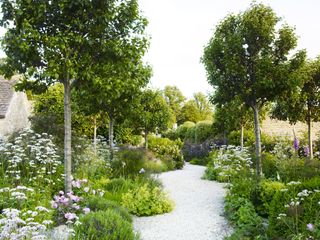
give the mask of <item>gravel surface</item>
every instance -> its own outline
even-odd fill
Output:
[[[182,170],[173,171],[160,174],[159,177],[163,183],[171,198],[175,203],[175,209],[170,213],[148,217],[134,217],[134,227],[136,231],[140,232],[142,240],[219,240],[227,236],[230,231],[228,227],[227,222],[221,215],[223,212],[223,204],[225,193],[224,184],[200,179],[205,171],[205,167],[187,164]]]

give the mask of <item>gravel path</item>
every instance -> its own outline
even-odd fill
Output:
[[[221,215],[223,212],[223,204],[225,193],[224,184],[200,179],[204,174],[205,167],[187,164],[182,170],[173,171],[160,174],[159,177],[162,181],[166,190],[168,191],[170,196],[175,201],[175,208],[171,213],[149,217],[134,217],[134,227],[136,231],[140,232],[142,240],[219,240],[224,238],[229,232],[226,220]]]

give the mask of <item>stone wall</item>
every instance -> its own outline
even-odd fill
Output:
[[[4,119],[0,119],[0,137],[5,137],[11,134],[12,133],[22,129],[30,126],[30,124],[28,118],[30,116],[31,108],[31,104],[28,102],[26,94],[22,92],[15,92],[10,102],[10,105],[6,114],[6,116]]]
[[[307,124],[300,122],[294,125],[290,125],[290,123],[286,121],[281,121],[273,119],[268,118],[264,121],[263,121],[261,129],[263,133],[265,133],[271,136],[286,136],[292,138],[293,138],[293,129],[295,132],[296,136],[301,137],[308,130],[307,128]],[[315,122],[317,123],[313,123],[313,128],[312,126],[313,134],[313,139],[316,139],[320,132],[320,122]]]

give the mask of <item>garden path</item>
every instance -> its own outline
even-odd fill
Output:
[[[171,198],[175,203],[175,209],[170,213],[148,217],[134,217],[134,227],[136,231],[140,232],[142,240],[219,240],[224,238],[230,232],[226,220],[222,217],[225,192],[223,184],[201,179],[205,170],[205,167],[187,164],[183,169],[169,172],[162,173],[158,177],[163,182],[164,188],[168,191]]]

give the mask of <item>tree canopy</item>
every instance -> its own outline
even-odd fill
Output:
[[[256,142],[257,170],[258,176],[262,172],[261,159],[261,148],[259,118],[259,110],[263,107],[266,102],[274,100],[277,96],[287,90],[296,86],[299,79],[295,78],[293,73],[298,69],[304,61],[306,54],[304,51],[300,51],[293,55],[291,51],[297,46],[297,38],[292,27],[285,24],[279,27],[280,20],[271,8],[262,4],[253,3],[250,8],[242,13],[229,15],[218,24],[213,36],[205,48],[202,60],[205,66],[207,73],[208,81],[215,89],[215,94],[213,98],[213,102],[222,104],[230,102],[237,98],[242,102],[249,106],[253,109],[254,117]]]

